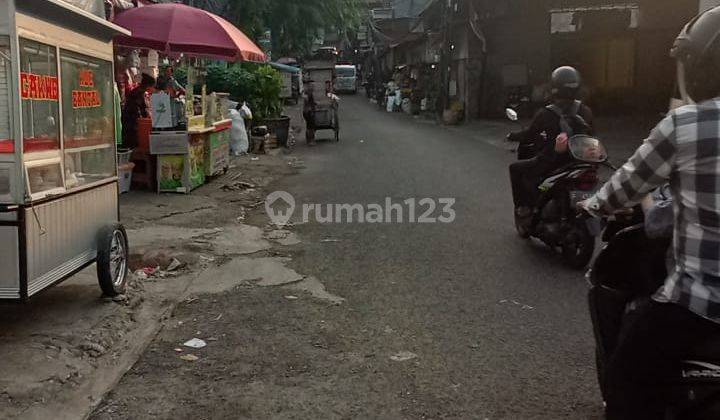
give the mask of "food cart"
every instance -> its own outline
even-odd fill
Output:
[[[157,157],[157,192],[172,192],[187,193],[204,184],[205,180],[204,162],[205,140],[204,136],[207,132],[193,129],[192,134],[187,131],[166,131],[152,133],[150,140],[150,154]]]
[[[209,97],[207,113],[206,117],[211,123],[209,128],[213,128],[206,137],[204,162],[205,176],[210,177],[226,173],[228,171],[230,163],[230,131],[232,126],[232,122],[229,117],[229,94],[225,93],[213,92]]]
[[[0,300],[25,300],[95,262],[100,286],[106,295],[115,295],[123,291],[127,278],[128,245],[125,230],[119,223],[118,186],[115,137],[112,36],[128,32],[101,18],[59,0],[7,0],[0,3],[0,142],[0,265],[5,273],[0,278]]]
[[[330,64],[319,64],[313,63],[305,68],[305,75],[306,85],[305,89],[311,91],[315,100],[316,106],[312,112],[312,116],[315,130],[333,130],[334,134],[334,140],[339,142],[339,129],[338,104],[332,93],[332,87],[334,83],[335,73],[335,66]]]
[[[207,142],[205,148],[205,157],[204,161],[205,175],[209,177],[226,173],[228,171],[230,162],[230,132],[232,125],[232,121],[228,119],[213,123],[212,130],[207,137]]]

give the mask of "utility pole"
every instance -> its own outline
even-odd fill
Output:
[[[448,106],[449,77],[450,73],[449,69],[452,56],[451,44],[452,6],[455,0],[440,0],[442,9],[441,15],[442,44],[440,62],[440,89],[438,111],[442,119],[445,110]]]

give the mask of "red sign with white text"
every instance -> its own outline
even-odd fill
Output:
[[[40,75],[29,73],[21,72],[20,75],[21,99],[25,99],[43,101],[58,101],[59,95],[58,78],[54,76]]]

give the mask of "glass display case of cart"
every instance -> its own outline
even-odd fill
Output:
[[[113,90],[112,63],[61,50],[60,57],[61,80],[63,101],[62,110],[65,175],[65,186],[69,189],[85,186],[115,176],[114,105]]]
[[[64,186],[60,137],[59,104],[59,85],[56,48],[33,41],[21,38],[19,43],[20,73],[19,77],[22,121],[22,150],[28,199],[39,199],[49,195],[65,192]]]
[[[22,151],[25,188],[24,201],[35,201],[103,181],[115,176],[114,123],[112,63],[89,57],[31,40],[19,38],[19,76],[22,131]],[[0,39],[0,155],[12,156],[17,146],[10,136],[10,112],[5,109],[10,103],[10,92],[6,90],[11,70],[7,42],[4,46]],[[3,181],[2,160],[0,156],[0,200],[7,202],[6,198],[12,198],[11,187],[12,173],[7,182]],[[5,192],[2,188],[3,182],[9,185]]]
[[[16,164],[15,143],[13,131],[13,127],[11,123],[12,115],[11,97],[12,85],[12,70],[9,36],[0,36],[0,203],[15,203],[19,201],[18,196],[21,189],[19,185],[15,185],[18,175],[18,167]]]

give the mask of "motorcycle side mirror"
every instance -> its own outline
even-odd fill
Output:
[[[515,121],[514,122],[518,121],[518,115],[516,111],[510,108],[508,108],[505,110],[507,118],[511,121]]]

